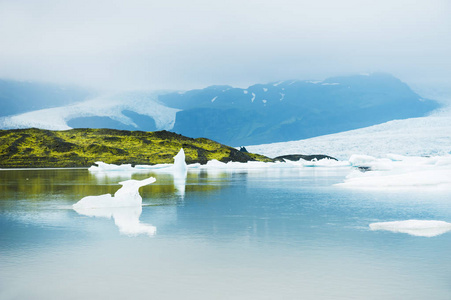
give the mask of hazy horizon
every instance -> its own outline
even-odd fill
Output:
[[[61,2],[48,0],[38,2],[0,1],[0,78],[68,84],[106,89],[184,90],[224,84],[245,88],[251,84],[293,79],[313,79],[320,80],[333,76],[377,72],[390,73],[415,89],[437,94],[450,92],[446,87],[451,80],[451,38],[450,1],[431,1],[367,1],[347,0],[338,2],[327,0],[313,2],[309,1],[230,1],[224,3],[199,0],[187,3],[179,0],[161,1],[70,1]]]

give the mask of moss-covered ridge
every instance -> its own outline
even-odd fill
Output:
[[[272,161],[269,158],[255,154],[241,152],[231,147],[203,138],[194,139],[166,131],[147,132],[139,131],[128,131],[109,129],[75,129],[64,131],[52,131],[33,128],[29,129],[0,130],[0,168],[54,167],[87,167],[92,165],[97,161],[115,164],[149,164],[172,163],[174,157],[180,149],[184,149],[187,163],[200,163],[204,164],[209,160],[215,159],[224,162],[234,161],[243,162],[256,160],[261,161]]]

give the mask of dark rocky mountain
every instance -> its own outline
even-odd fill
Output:
[[[183,93],[172,93],[159,96],[159,100],[168,106],[181,109],[177,114],[173,131],[187,136],[212,138],[220,142],[236,146],[297,140],[370,126],[392,120],[423,116],[439,106],[436,102],[421,97],[411,90],[407,85],[391,75],[379,73],[368,75],[360,75],[329,78],[323,81],[301,81],[295,80],[266,84],[253,85],[246,89],[234,88],[227,86],[213,86],[200,90],[194,90]]]

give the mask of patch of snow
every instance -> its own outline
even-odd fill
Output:
[[[248,94],[248,91],[247,90],[243,90],[244,95],[245,94]]]
[[[329,86],[340,85],[340,83],[322,83],[321,85]]]
[[[404,233],[415,236],[428,237],[432,237],[440,235],[445,233],[451,231],[451,223],[443,221],[429,220],[408,220],[404,221],[381,222],[369,224],[370,230],[381,230],[390,231],[396,233]]]
[[[266,92],[269,90],[267,88],[263,88],[263,91]]]
[[[275,87],[283,83],[285,81],[280,81],[278,82],[273,84],[274,87],[275,85]]]
[[[314,81],[306,81],[307,83],[318,84],[322,82],[321,80],[318,80]]]
[[[251,103],[252,101],[253,103],[256,97],[255,93],[251,93],[252,95]]]
[[[282,101],[284,99],[285,95],[284,93],[279,93],[281,96],[282,97],[278,100]]]
[[[213,98],[212,97],[211,102],[213,102],[219,97],[217,96]]]
[[[262,101],[265,105],[267,102],[267,100],[262,100]]]

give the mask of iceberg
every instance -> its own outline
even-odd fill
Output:
[[[404,221],[383,222],[373,223],[369,225],[370,229],[374,231],[377,230],[382,230],[389,231],[397,233],[404,233],[415,236],[430,237],[438,236],[447,232],[451,230],[451,223],[443,221],[429,220],[408,220]]]
[[[121,164],[123,165],[108,164],[101,161],[98,161],[94,163],[97,164],[87,169],[91,172],[99,172],[118,171],[133,171],[134,169],[131,164]]]
[[[139,193],[139,187],[155,182],[155,178],[151,177],[143,180],[129,180],[118,183],[123,186],[113,195],[107,194],[96,196],[88,196],[83,198],[72,206],[78,214],[93,217],[113,218],[115,223],[118,227],[121,234],[132,235],[144,234],[153,235],[156,233],[156,227],[148,224],[143,224],[138,220],[142,212],[142,198]]]
[[[183,148],[182,148],[174,158],[174,163],[172,167],[172,170],[175,176],[179,178],[183,178],[186,177],[187,173],[187,165],[185,161],[185,154]]]
[[[122,186],[113,196],[111,194],[107,194],[96,196],[88,196],[83,198],[72,206],[75,209],[84,208],[88,209],[110,207],[123,207],[142,206],[142,198],[139,193],[139,188],[146,185],[150,184],[156,181],[156,179],[152,177],[142,180],[130,180],[119,182]]]

